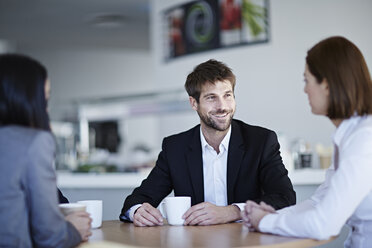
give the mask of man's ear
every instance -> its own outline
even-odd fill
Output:
[[[191,96],[189,96],[189,101],[192,108],[193,109],[196,111],[198,107],[198,104],[195,98]]]

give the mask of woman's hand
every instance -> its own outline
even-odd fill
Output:
[[[271,206],[261,201],[259,205],[255,202],[248,200],[245,206],[244,211],[242,211],[242,218],[244,223],[249,229],[251,231],[259,230],[258,227],[261,220],[264,216],[270,213],[275,213],[275,209]]]
[[[93,235],[92,234],[91,230],[91,224],[92,220],[87,212],[83,211],[76,211],[78,212],[74,212],[66,216],[65,219],[71,223],[78,231],[79,232],[82,239],[82,241],[87,241],[89,236]]]

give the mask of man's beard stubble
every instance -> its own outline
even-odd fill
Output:
[[[225,123],[227,124],[223,126],[222,127],[217,124],[212,118],[207,115],[203,115],[199,110],[197,112],[202,122],[207,126],[218,131],[225,131],[229,128],[233,118],[233,114],[234,115],[230,109],[230,111],[224,110],[218,110],[214,112],[210,113],[213,115],[214,114],[223,114],[227,113],[228,114],[232,113],[230,116],[229,120]]]

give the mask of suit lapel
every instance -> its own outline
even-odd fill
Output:
[[[238,124],[232,120],[232,127],[230,140],[229,145],[227,165],[227,190],[228,204],[233,203],[234,199],[234,187],[239,171],[245,153],[243,141],[241,131]]]
[[[199,128],[196,128],[191,141],[187,152],[186,153],[186,158],[190,177],[193,189],[195,196],[195,202],[191,203],[194,204],[199,203],[204,201],[204,187],[203,172],[202,153],[200,137],[200,125]]]

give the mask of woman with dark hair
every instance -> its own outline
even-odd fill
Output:
[[[45,68],[38,62],[29,57],[13,54],[2,54],[0,58],[0,224],[0,247],[75,247],[82,241],[87,240],[91,233],[90,228],[91,220],[87,212],[79,212],[63,217],[58,207],[56,180],[53,163],[55,148],[55,142],[51,134],[47,109],[47,102],[50,86]]]
[[[248,201],[242,214],[245,224],[253,229],[264,232],[288,236],[303,237],[318,239],[327,239],[331,236],[338,234],[345,223],[350,227],[351,231],[344,247],[371,247],[372,243],[372,107],[372,84],[370,74],[363,56],[359,49],[350,41],[342,37],[331,37],[320,42],[308,51],[304,76],[306,81],[304,90],[308,97],[312,112],[317,115],[326,115],[336,127],[333,139],[334,146],[333,163],[327,172],[325,182],[319,187],[311,198],[294,206],[282,209],[276,212],[269,206],[264,203],[258,204]]]

